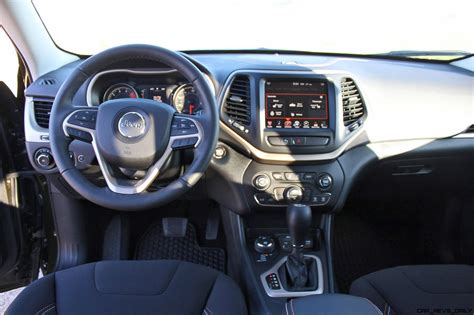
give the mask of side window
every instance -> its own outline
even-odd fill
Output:
[[[19,62],[16,50],[10,39],[5,32],[3,28],[0,28],[0,81],[3,81],[9,88],[15,96],[17,96],[18,74],[19,66]]]

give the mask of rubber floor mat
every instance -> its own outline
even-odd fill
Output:
[[[163,259],[180,260],[207,266],[225,273],[226,258],[224,249],[218,248],[208,248],[200,247],[197,240],[196,230],[192,224],[188,224],[185,237],[164,237],[161,221],[147,230],[138,244],[135,256],[136,260],[152,260]]]
[[[403,246],[398,245],[393,239],[385,239],[367,223],[355,216],[341,215],[343,216],[336,216],[333,243],[333,258],[335,275],[340,291],[344,293],[348,293],[351,283],[358,278],[375,271],[399,265],[408,264],[412,261],[410,255]]]

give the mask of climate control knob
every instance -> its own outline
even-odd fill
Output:
[[[291,204],[298,203],[302,201],[304,192],[302,188],[297,186],[290,186],[285,190],[284,195],[286,201]]]
[[[322,174],[318,179],[317,183],[320,189],[323,190],[327,190],[331,188],[332,184],[333,181],[331,176],[328,174]]]
[[[265,174],[262,174],[255,177],[253,183],[256,188],[260,190],[264,190],[268,188],[270,186],[271,182],[271,180],[269,176]]]

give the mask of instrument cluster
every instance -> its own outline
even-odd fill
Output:
[[[153,100],[157,102],[171,105],[180,113],[192,115],[200,115],[202,111],[202,105],[200,100],[193,85],[188,83],[184,84],[148,84],[144,85],[131,82],[122,82],[113,84],[106,89],[101,99],[101,103],[111,100],[126,98],[143,98]]]

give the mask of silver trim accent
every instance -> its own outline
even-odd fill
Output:
[[[106,74],[115,73],[122,73],[143,74],[147,75],[158,74],[162,74],[178,72],[176,69],[156,70],[139,70],[127,69],[123,68],[125,69],[115,69],[103,71],[98,73],[93,76],[87,87],[86,96],[87,105],[90,106],[97,106],[100,104],[94,105],[92,103],[92,89],[97,80],[102,76]]]
[[[291,292],[284,289],[282,285],[281,281],[279,277],[278,270],[287,260],[287,256],[278,261],[272,268],[265,272],[260,275],[260,279],[263,286],[268,296],[273,297],[280,297],[284,298],[295,297],[300,297],[312,295],[323,294],[324,290],[324,285],[322,264],[320,258],[314,255],[303,255],[308,258],[312,258],[316,260],[317,269],[318,277],[318,286],[317,290],[309,291],[305,291]],[[277,290],[273,290],[269,288],[266,281],[266,276],[275,273],[280,284],[281,289]]]
[[[336,150],[327,153],[309,154],[272,153],[262,151],[251,144],[223,122],[222,117],[220,117],[220,125],[233,139],[237,141],[247,150],[251,153],[253,157],[262,162],[287,162],[310,161],[319,161],[332,160],[338,158],[365,130],[368,118],[366,118],[364,124],[351,134],[349,138],[340,146]],[[241,69],[233,72],[229,75],[224,84],[218,99],[219,111],[220,112],[225,101],[225,97],[232,81],[236,75],[243,74],[256,73],[274,75],[289,75],[293,76],[298,75],[335,75],[355,77],[357,76],[347,72],[336,70],[321,70],[321,69],[309,71],[289,71],[267,70],[263,70]],[[345,128],[343,124],[337,118],[339,117],[338,108],[336,108],[336,118],[335,139],[341,131],[340,128]],[[260,112],[259,128],[264,128],[265,121],[263,111],[264,113],[264,107],[259,105],[256,110]],[[337,95],[340,94],[336,83],[336,107],[339,107],[339,104]],[[262,96],[261,93],[257,95],[258,102],[262,102]],[[328,77],[326,79],[333,82],[332,78]],[[263,83],[259,81],[259,86]]]
[[[63,123],[63,131],[67,137],[68,136],[67,127],[73,128],[87,132],[92,136],[92,145],[101,170],[108,187],[113,192],[121,194],[137,194],[146,190],[153,182],[159,174],[161,168],[166,162],[173,152],[172,145],[175,140],[176,140],[194,137],[198,137],[198,140],[194,146],[196,148],[201,142],[203,133],[201,125],[195,119],[188,117],[184,117],[194,122],[198,130],[197,134],[177,136],[171,136],[166,149],[161,158],[147,170],[145,176],[132,185],[126,185],[120,184],[118,180],[112,175],[112,171],[110,166],[99,152],[96,140],[95,130],[79,126],[73,125],[68,123],[69,118],[78,111],[85,110],[91,110],[88,108],[83,108],[74,111],[66,117]]]
[[[241,137],[233,130],[221,121],[220,120],[220,125],[228,134],[242,145],[251,153],[253,157],[254,157],[260,161],[273,162],[279,162],[283,161],[287,162],[308,161],[317,161],[330,160],[338,158],[363,132],[364,128],[362,127],[355,131],[351,138],[349,139],[342,145],[334,151],[328,153],[310,154],[298,154],[276,153],[270,153],[262,151],[251,144]]]

